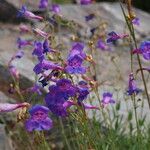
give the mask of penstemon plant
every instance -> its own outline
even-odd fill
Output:
[[[42,149],[46,150],[53,149],[57,149],[51,141],[49,137],[49,133],[53,134],[54,128],[61,128],[58,134],[60,134],[64,145],[63,149],[77,149],[90,150],[94,149],[98,150],[103,149],[124,149],[147,149],[149,146],[149,140],[150,133],[145,122],[145,116],[140,118],[137,111],[137,96],[143,92],[136,84],[137,74],[140,72],[149,106],[150,106],[149,94],[144,71],[150,72],[150,68],[142,65],[141,56],[148,62],[150,59],[150,41],[144,41],[138,48],[135,35],[134,26],[140,26],[140,20],[133,13],[131,4],[131,0],[126,0],[124,5],[120,0],[120,4],[129,32],[123,33],[118,33],[114,31],[107,33],[107,23],[103,22],[98,26],[90,29],[90,36],[83,40],[76,32],[78,26],[75,22],[66,20],[61,13],[61,7],[57,4],[49,4],[48,0],[40,0],[38,7],[42,10],[51,13],[47,16],[36,15],[28,10],[28,9],[24,4],[18,12],[18,17],[23,17],[34,22],[33,26],[26,25],[24,24],[20,25],[20,35],[33,35],[33,39],[24,39],[20,36],[17,40],[18,51],[14,54],[8,63],[8,68],[13,79],[13,84],[9,92],[12,94],[17,93],[20,99],[21,103],[15,104],[0,104],[0,112],[8,112],[20,109],[18,116],[18,122],[22,122],[25,128],[22,135],[28,139],[30,148],[26,147],[26,149]],[[109,53],[113,52],[111,45],[115,44],[118,40],[127,40],[130,49],[131,61],[128,88],[124,97],[124,100],[131,98],[133,109],[128,111],[128,116],[124,117],[119,113],[122,102],[117,100],[109,90],[103,91],[101,99],[100,91],[101,87],[106,85],[111,86],[105,81],[99,81],[97,57],[98,49]],[[34,67],[33,71],[36,77],[33,86],[29,87],[26,89],[21,89],[20,84],[20,74],[13,62],[24,57],[26,46],[32,50],[32,57],[36,58],[37,62]],[[71,29],[73,34],[71,47],[66,57],[63,51],[63,46],[60,39],[61,26]],[[85,16],[86,23],[92,21],[97,15],[93,13]],[[95,2],[91,0],[78,0],[79,5],[88,5]],[[133,62],[134,55],[137,55],[139,69],[135,70]],[[119,70],[114,58],[111,58],[112,62],[118,70]],[[92,118],[89,118],[88,114],[92,109]],[[42,28],[37,25],[41,23],[45,26]],[[27,93],[30,95],[29,101],[26,97]],[[39,96],[43,98],[43,101],[38,100]],[[137,128],[134,127],[134,120]],[[32,146],[32,141],[36,144]]]

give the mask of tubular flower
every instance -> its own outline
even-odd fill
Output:
[[[47,107],[40,105],[36,105],[34,106],[29,110],[30,116],[30,117],[25,123],[25,124],[27,131],[32,132],[30,131],[38,130],[36,131],[46,130],[50,130],[52,128],[53,124],[52,120],[48,117],[48,115],[49,109]]]
[[[11,65],[9,67],[10,74],[16,79],[19,79],[19,72],[16,68],[15,66]]]
[[[22,6],[21,10],[19,10],[18,15],[18,17],[24,17],[28,19],[42,20],[43,20],[43,17],[39,16],[38,16],[27,10],[26,6]]]
[[[128,35],[126,34],[120,35],[113,31],[109,33],[108,32],[108,36],[107,43],[111,43],[120,39],[122,39],[126,37],[128,37]]]
[[[102,106],[105,107],[106,106],[110,103],[115,103],[115,101],[112,97],[113,95],[111,93],[107,92],[105,93],[103,93]]]
[[[106,44],[100,39],[98,39],[96,47],[102,50],[111,50],[110,47],[106,46],[108,45]]]
[[[17,39],[18,48],[21,48],[27,46],[32,46],[32,42],[29,40],[24,40],[20,38]]]
[[[0,112],[10,112],[20,108],[29,107],[30,104],[25,102],[23,103],[14,104],[6,103],[0,103]]]
[[[133,93],[137,94],[142,91],[140,90],[142,89],[137,88],[135,81],[135,80],[132,73],[129,75],[129,80],[127,94],[130,95],[135,94]]]
[[[81,55],[75,55],[74,57],[70,57],[68,60],[67,65],[65,69],[67,73],[74,74],[84,74],[86,71],[86,69],[83,65],[82,67],[83,59],[83,58],[79,56]]]
[[[54,63],[50,61],[44,59],[36,65],[33,70],[36,74],[39,74],[46,70],[63,70],[63,68],[57,64]]]
[[[34,32],[39,35],[45,38],[49,37],[48,36],[48,33],[45,32],[37,28],[33,29]]]

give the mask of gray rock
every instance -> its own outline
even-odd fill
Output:
[[[1,124],[0,125],[0,150],[12,150],[11,146],[10,141],[7,136],[5,132],[5,125]]]

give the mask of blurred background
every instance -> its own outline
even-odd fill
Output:
[[[149,12],[150,12],[150,0],[132,0],[134,6],[141,9],[146,11]],[[54,2],[59,3],[74,3],[77,1],[75,0],[53,0]],[[94,0],[97,2],[116,2],[119,0]]]

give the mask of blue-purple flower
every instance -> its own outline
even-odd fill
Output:
[[[75,96],[76,92],[77,92],[77,88],[73,85],[72,84],[71,80],[63,78],[63,79],[58,80],[56,84],[58,86],[59,90],[63,92],[66,96],[72,96],[70,97]]]
[[[114,96],[110,93],[108,92],[104,92],[106,93],[103,93],[103,98],[101,102],[102,102],[102,106],[104,107],[108,105],[108,104],[115,103],[115,101],[112,97]]]
[[[48,4],[48,0],[40,0],[39,4],[39,8],[43,9],[47,8]]]
[[[66,67],[65,68],[66,72],[72,74],[84,74],[86,71],[86,69],[83,65],[82,67],[83,59],[81,56],[77,55],[75,55],[75,56],[68,59],[68,62]]]
[[[143,42],[142,42],[139,49],[140,49],[140,51],[145,59],[148,60],[150,60],[150,41],[145,41]]]
[[[26,6],[21,6],[23,7],[19,10],[18,15],[18,17],[24,17],[28,19],[42,20],[43,20],[43,17],[39,16],[38,16],[27,10]]]
[[[87,98],[87,97],[89,93],[89,89],[87,83],[84,81],[80,81],[78,85],[78,102],[80,102]]]
[[[109,48],[107,44],[106,44],[99,38],[97,42],[97,43],[96,47],[102,50],[111,50],[110,47]]]
[[[35,56],[41,57],[43,54],[43,44],[44,43],[35,41],[34,45],[34,49],[32,53],[32,55],[37,55]]]
[[[149,60],[150,60],[150,41],[145,41],[141,43],[140,48],[136,49],[135,49],[131,52],[134,54],[142,54],[144,58],[144,59]]]
[[[130,95],[137,94],[142,91],[140,90],[142,89],[137,88],[135,80],[133,75],[132,72],[129,76],[129,80],[127,94]]]
[[[75,42],[77,43],[74,43],[70,51],[69,55],[69,59],[75,56],[76,55],[77,55],[83,58],[83,60],[86,56],[85,52],[83,51],[84,47],[84,44],[80,42]]]
[[[109,33],[108,32],[108,36],[107,43],[111,43],[120,39],[127,37],[129,35],[125,34],[121,35],[122,34],[117,34],[117,33],[113,31]]]
[[[56,14],[59,14],[60,12],[60,6],[57,4],[52,4],[50,8],[50,12],[51,11]]]
[[[48,116],[49,109],[47,107],[40,105],[36,105],[32,107],[29,111],[31,117],[25,122],[25,124],[27,131],[31,132],[32,131],[36,131],[49,130],[53,127],[53,123],[51,119]]]
[[[140,24],[140,19],[136,17],[136,19],[135,17],[132,21],[133,24],[139,26]]]
[[[26,90],[33,93],[37,93],[38,95],[42,95],[42,93],[40,89],[42,88],[38,85],[36,84],[33,84],[35,85],[31,87]]]
[[[63,70],[63,68],[57,64],[54,63],[48,60],[44,59],[36,65],[33,70],[36,74],[39,74],[46,70]]]
[[[95,17],[95,14],[91,13],[93,14],[88,14],[90,15],[85,16],[85,21],[87,21],[87,22],[91,20]]]
[[[80,4],[83,5],[87,5],[92,3],[92,0],[80,0]]]
[[[46,53],[47,55],[47,53],[52,51],[52,50],[49,45],[49,43],[47,39],[45,39],[43,43],[43,53]]]

